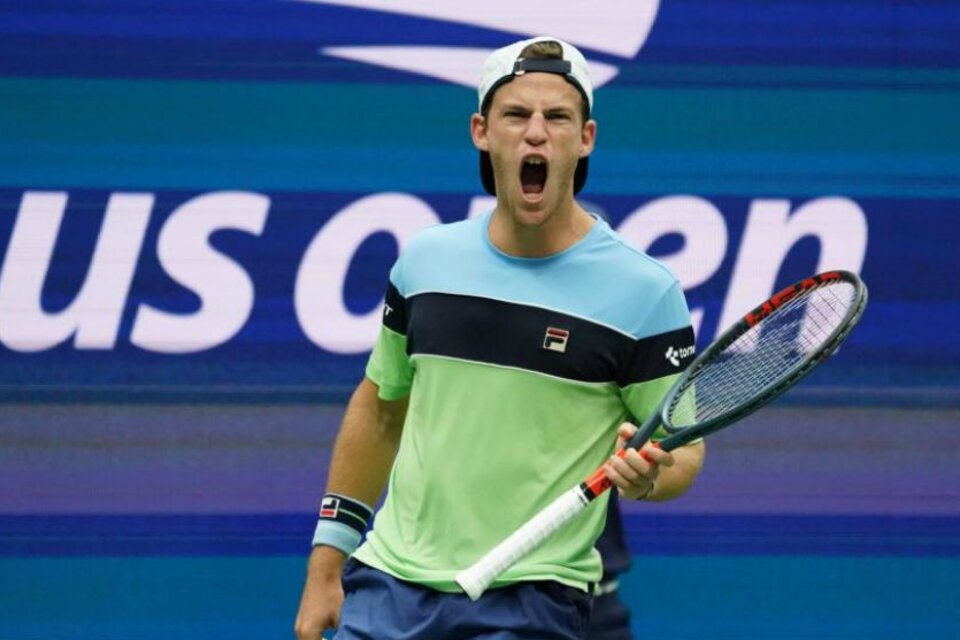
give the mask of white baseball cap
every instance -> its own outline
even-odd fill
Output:
[[[482,75],[478,90],[478,107],[481,112],[487,100],[492,99],[492,95],[496,88],[518,76],[528,72],[547,72],[564,76],[583,96],[591,111],[593,107],[593,92],[587,63],[581,52],[572,45],[556,38],[545,36],[540,36],[520,41],[496,50],[489,56],[483,66]],[[519,57],[525,48],[538,42],[554,42],[561,46],[563,59],[526,59]]]
[[[576,47],[557,38],[546,36],[538,36],[533,38],[522,40],[496,50],[490,54],[483,66],[481,79],[478,89],[478,110],[482,113],[489,104],[497,88],[519,76],[529,72],[543,72],[561,75],[580,92],[588,107],[588,114],[593,108],[593,91],[586,59]],[[529,59],[520,57],[522,52],[528,46],[538,42],[555,42],[562,48],[562,59]],[[482,183],[486,191],[492,195],[496,194],[494,175],[488,152],[480,151],[480,170]],[[579,159],[574,178],[574,193],[578,193],[584,185],[587,177],[588,157]]]

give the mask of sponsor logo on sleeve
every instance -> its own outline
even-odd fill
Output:
[[[682,360],[694,355],[695,351],[695,346],[691,345],[692,346],[683,347],[678,349],[671,345],[665,353],[665,359],[671,363],[675,367],[680,367]]]

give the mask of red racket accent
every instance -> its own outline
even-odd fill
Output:
[[[805,279],[778,292],[760,306],[745,315],[742,320],[751,328],[778,308],[801,293],[824,283],[843,279],[839,272],[827,272]]]

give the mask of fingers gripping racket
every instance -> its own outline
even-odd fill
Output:
[[[623,457],[629,449],[640,449],[661,425],[668,435],[658,443],[663,450],[669,451],[728,426],[768,403],[794,385],[836,350],[859,320],[867,302],[867,289],[857,275],[844,271],[831,271],[812,276],[784,289],[748,313],[697,357],[666,394],[661,404],[616,455]],[[474,601],[498,576],[580,512],[613,485],[601,466],[585,481],[567,491],[469,568],[458,573],[455,580]]]

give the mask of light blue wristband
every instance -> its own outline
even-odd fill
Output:
[[[314,534],[312,544],[313,546],[324,545],[333,547],[342,551],[348,556],[352,554],[360,544],[361,538],[361,534],[351,527],[335,521],[320,519],[317,524]]]
[[[372,509],[364,503],[340,494],[328,493],[322,498],[318,521],[313,538],[312,546],[323,545],[331,546],[338,549],[350,556],[359,545],[362,537],[373,514]]]

